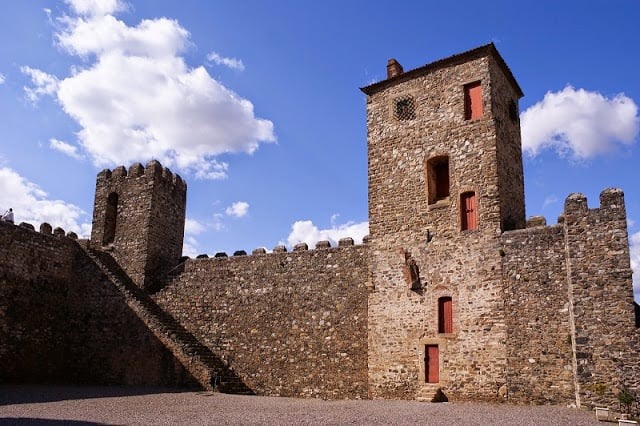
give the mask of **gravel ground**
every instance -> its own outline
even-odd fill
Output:
[[[425,403],[406,401],[338,401],[230,395],[206,392],[178,392],[168,389],[106,387],[13,386],[0,386],[0,426],[11,425],[172,425],[385,425],[427,424],[432,425],[606,425],[597,421],[592,411],[553,406],[515,406],[504,404],[460,403]]]

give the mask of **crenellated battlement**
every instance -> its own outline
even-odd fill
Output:
[[[597,216],[601,220],[605,221],[618,220],[626,220],[624,193],[621,189],[615,188],[607,188],[600,192],[599,199],[600,203],[599,207],[589,209],[587,197],[581,193],[572,193],[565,199],[564,210],[559,216],[557,220],[557,224],[574,223],[582,218]],[[548,225],[545,217],[540,215],[528,217],[526,224],[526,229],[510,231],[506,232],[506,234],[525,232],[530,229],[556,225]]]
[[[589,210],[587,198],[583,193],[575,193],[571,194],[566,198],[564,208],[564,215],[565,219],[583,217],[589,214],[596,214],[605,215],[610,219],[622,219],[626,217],[625,208],[624,195],[623,191],[617,188],[606,188],[600,194],[600,206]]]
[[[294,246],[290,253],[285,245],[277,245],[269,252],[263,247],[259,247],[253,250],[249,256],[245,250],[237,250],[230,256],[225,252],[217,252],[212,258],[205,254],[200,254],[194,259],[186,258],[190,260],[205,260],[209,259],[222,260],[226,260],[233,258],[259,256],[267,256],[281,254],[285,253],[290,254],[296,253],[297,254],[308,252],[325,251],[330,250],[334,252],[344,249],[348,249],[352,247],[365,246],[369,243],[369,238],[367,235],[363,240],[363,244],[355,244],[354,239],[350,237],[341,238],[337,246],[333,247],[330,241],[326,240],[318,241],[315,245],[315,249],[310,249],[306,243],[299,243]]]
[[[75,232],[71,231],[68,232],[63,229],[64,228],[58,227],[53,228],[48,222],[43,222],[39,227],[38,232],[33,224],[26,222],[22,222],[17,225],[15,225],[0,221],[0,225],[7,227],[15,228],[45,235],[59,237],[63,237],[68,238],[74,240],[78,240],[78,236]]]
[[[97,176],[97,183],[108,186],[115,184],[122,184],[122,181],[128,179],[137,179],[143,177],[156,182],[165,184],[173,188],[177,191],[186,191],[187,185],[185,181],[177,174],[172,172],[169,168],[164,167],[161,163],[156,160],[151,160],[144,167],[141,163],[137,162],[130,166],[129,169],[122,165],[115,168],[113,170],[105,169],[99,172]]]

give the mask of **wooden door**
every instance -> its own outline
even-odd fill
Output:
[[[427,383],[439,383],[439,352],[438,345],[426,345],[425,350],[425,379]]]

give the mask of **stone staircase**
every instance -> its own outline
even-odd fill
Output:
[[[437,386],[426,386],[426,385],[419,388],[416,393],[415,400],[421,402],[433,402],[434,398],[436,395],[438,388]]]
[[[176,358],[201,386],[205,390],[248,395],[254,393],[217,355],[199,341],[170,315],[161,309],[157,304],[146,292],[134,284],[109,253],[89,248],[83,248],[87,254],[113,284],[124,297],[128,306],[145,324],[148,328]]]

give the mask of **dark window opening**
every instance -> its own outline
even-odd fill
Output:
[[[395,116],[398,120],[410,120],[416,118],[415,110],[415,106],[414,99],[409,96],[395,100],[394,110]]]
[[[461,230],[476,230],[478,226],[477,215],[477,204],[475,192],[466,192],[461,195],[460,199],[461,219]]]
[[[440,297],[438,300],[438,333],[453,333],[453,321],[452,298],[450,297]]]
[[[428,383],[439,383],[439,352],[438,345],[425,345],[425,381]]]
[[[481,84],[479,81],[464,86],[464,96],[465,116],[465,120],[474,119],[482,117],[483,113],[483,108],[482,89]]]
[[[518,122],[519,120],[518,107],[516,100],[511,100],[509,104],[509,113],[510,119],[514,122]]]
[[[507,217],[503,219],[502,224],[502,231],[506,231],[515,230],[516,228],[516,220],[511,217]]]
[[[636,328],[640,328],[640,306],[639,304],[634,302],[635,318],[635,322]]]
[[[440,200],[446,199],[450,194],[449,163],[448,157],[444,156],[432,158],[427,164],[427,181],[428,201],[430,205]]]
[[[107,197],[107,202],[105,216],[105,222],[103,238],[103,245],[114,243],[115,237],[116,225],[118,209],[118,196],[116,193],[112,193]]]

